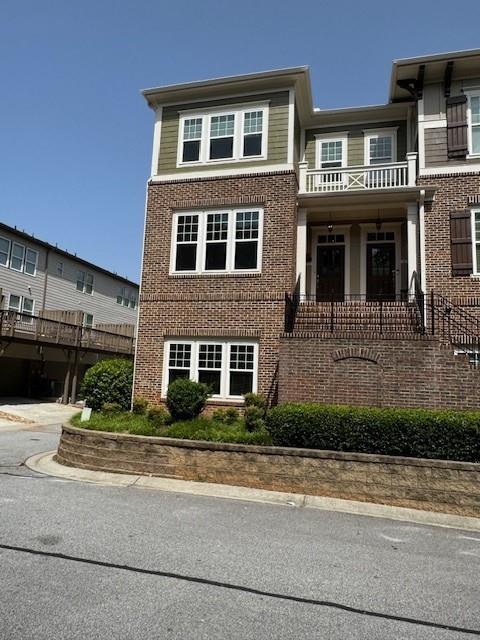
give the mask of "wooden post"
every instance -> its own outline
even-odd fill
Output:
[[[69,350],[67,358],[67,370],[65,375],[63,392],[62,399],[62,404],[68,404],[69,396],[70,383],[71,369],[71,355]]]
[[[70,402],[75,405],[76,399],[77,388],[78,378],[78,349],[76,349],[74,354],[73,375],[71,389],[71,393]]]

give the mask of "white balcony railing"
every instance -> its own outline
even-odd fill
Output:
[[[416,181],[416,153],[408,153],[406,162],[377,165],[353,166],[327,169],[308,169],[306,162],[299,163],[299,191],[305,193],[317,193],[348,192],[357,191],[387,189],[410,186],[414,186]]]

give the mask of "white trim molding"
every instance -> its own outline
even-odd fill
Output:
[[[274,173],[278,173],[290,171],[294,171],[295,168],[293,163],[268,164],[260,164],[253,166],[239,166],[238,162],[235,166],[220,169],[214,166],[210,166],[204,169],[193,171],[179,170],[174,173],[162,174],[151,176],[150,181],[153,183],[157,183],[175,181],[182,181],[209,178],[238,176],[245,175],[260,175]]]
[[[395,163],[397,160],[397,135],[398,127],[388,127],[390,128],[368,129],[363,129],[364,139],[364,164],[369,166],[372,165],[370,153],[370,139],[377,137],[391,137],[392,141],[392,156],[390,160],[384,161],[380,164]]]
[[[295,114],[295,89],[289,89],[288,121],[288,130],[287,134],[288,138],[287,157],[287,163],[294,163],[294,152],[295,134],[294,130]],[[267,131],[267,136],[263,136],[268,138],[268,128]]]
[[[473,173],[480,173],[480,163],[464,163],[460,165],[453,164],[429,167],[427,168],[420,168],[419,173],[420,177],[425,176],[444,176],[450,174],[459,175]]]
[[[162,116],[163,110],[162,106],[158,106],[155,111],[154,131],[153,138],[152,156],[151,167],[151,175],[155,175],[158,171],[160,152],[161,131],[162,121]]]

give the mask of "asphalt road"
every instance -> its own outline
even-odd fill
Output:
[[[22,463],[31,454],[55,448],[58,438],[57,427],[15,429],[14,425],[0,429],[0,640],[112,639],[211,640],[388,639],[455,640],[480,636],[480,534],[323,511],[150,491],[139,488],[113,488],[56,479],[31,472]]]

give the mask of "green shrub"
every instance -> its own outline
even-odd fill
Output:
[[[216,422],[223,423],[221,424],[231,425],[239,421],[239,413],[234,407],[230,407],[226,409],[218,409],[212,413],[212,419]]]
[[[140,397],[136,397],[133,399],[132,406],[132,412],[137,415],[145,415],[147,414],[148,406],[148,401],[144,398]]]
[[[245,406],[244,417],[246,430],[250,432],[259,432],[265,429],[265,418],[267,407],[266,399],[261,394],[247,393],[245,396]]]
[[[87,406],[96,411],[100,411],[105,403],[117,403],[121,409],[126,410],[130,409],[132,387],[133,371],[133,363],[124,359],[113,359],[111,360],[103,360],[97,363],[86,372],[81,386],[81,390]]]
[[[274,445],[414,457],[480,462],[480,412],[461,412],[418,409],[388,409],[291,403],[277,406],[267,413],[266,424]]]
[[[210,389],[207,385],[193,381],[189,379],[177,379],[169,385],[167,393],[167,406],[174,421],[181,420],[189,420],[199,415],[203,409],[206,401],[210,394]]]
[[[231,425],[226,425],[204,417],[198,417],[192,420],[177,422],[168,427],[162,434],[168,437],[186,439],[220,442],[244,444],[267,445],[271,443],[270,437],[267,431],[251,433],[247,432],[241,422]]]
[[[104,414],[112,415],[113,414],[117,414],[121,412],[122,412],[122,408],[119,403],[115,402],[106,402],[102,404],[101,412]]]
[[[146,414],[148,419],[156,428],[160,428],[165,426],[169,417],[168,413],[162,405],[154,405],[150,406]]]

